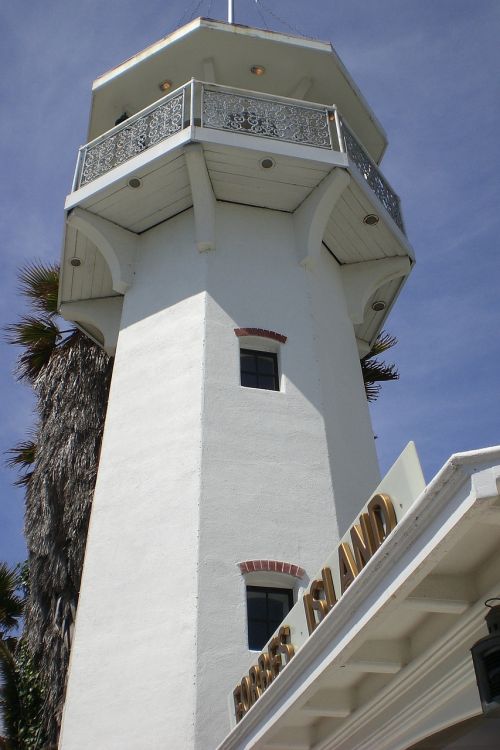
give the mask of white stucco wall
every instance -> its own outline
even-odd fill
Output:
[[[217,204],[217,250],[201,254],[195,250],[192,209],[141,236],[135,279],[125,299],[78,612],[61,742],[63,750],[86,750],[90,747],[153,750],[215,747],[229,729],[226,696],[248,665],[245,586],[236,562],[247,559],[276,559],[297,563],[312,575],[379,480],[373,440],[353,332],[335,259],[325,253],[311,271],[298,264],[291,215],[252,207]],[[239,344],[234,327],[267,328],[287,335],[287,342],[279,347],[282,392],[246,389],[239,386]]]
[[[87,548],[61,740],[63,749],[105,748],[109,750],[168,747],[188,747],[192,744],[196,662],[197,547],[200,489],[202,374],[205,306],[202,259],[180,247],[144,242],[136,272],[136,281],[125,300]]]
[[[290,214],[219,203],[217,250],[207,256],[206,349],[203,416],[202,491],[200,510],[199,626],[198,637],[198,691],[205,698],[198,702],[196,748],[206,750],[225,734],[216,711],[226,703],[228,690],[240,680],[248,660],[244,579],[235,563],[246,559],[277,559],[300,564],[311,575],[338,538],[336,515],[348,524],[379,481],[374,445],[353,332],[335,260],[327,252],[313,273],[298,264]],[[279,347],[282,392],[243,388],[239,385],[239,344],[234,327],[251,327],[274,330],[287,336],[287,342]]]

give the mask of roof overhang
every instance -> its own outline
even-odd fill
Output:
[[[315,750],[396,750],[405,748],[442,729],[482,712],[469,650],[472,644],[486,634],[484,600],[500,593],[500,447],[454,455],[438,473],[334,607],[295,654],[287,666],[220,745],[218,749]]]
[[[340,59],[330,44],[300,37],[202,18],[198,18],[157,42],[96,79],[93,85],[93,97],[88,136],[89,141],[110,129],[118,117],[125,111],[130,115],[144,108],[165,94],[159,89],[159,83],[167,78],[175,89],[193,77],[239,88],[261,91],[282,96],[289,96],[329,105],[335,104],[344,115],[371,155],[377,162],[381,159],[387,144],[385,132]],[[251,75],[250,69],[255,63],[266,67],[266,74],[262,76]]]

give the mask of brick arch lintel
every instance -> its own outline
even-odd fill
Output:
[[[275,572],[290,575],[299,579],[305,577],[305,570],[298,565],[286,562],[273,560],[251,560],[238,563],[238,565],[242,574],[257,572]]]
[[[271,339],[279,342],[284,344],[287,340],[287,336],[283,334],[273,331],[264,329],[256,328],[247,327],[243,328],[235,328],[234,330],[236,337],[253,336]]]

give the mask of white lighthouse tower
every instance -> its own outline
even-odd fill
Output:
[[[359,361],[376,336],[412,265],[412,253],[404,233],[398,198],[377,167],[386,147],[385,134],[330,44],[199,18],[97,79],[93,87],[88,144],[81,149],[73,188],[68,198],[60,303],[61,315],[76,322],[116,358],[87,546],[60,744],[61,750],[212,750],[229,730],[227,695],[251,660],[250,650],[259,648],[380,480]]]

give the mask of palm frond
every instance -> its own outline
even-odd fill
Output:
[[[397,338],[384,331],[382,331],[377,337],[370,350],[361,360],[369,360],[377,356],[394,347],[398,343]]]
[[[48,264],[41,261],[36,261],[25,265],[19,272],[20,291],[24,296],[28,297],[33,308],[41,312],[51,316],[57,314],[57,309],[59,278],[59,267],[56,263]]]
[[[46,317],[38,317],[30,315],[25,315],[17,322],[6,326],[7,338],[8,343],[21,346],[32,348],[44,347],[49,343],[54,345],[60,335],[59,329],[55,322]]]
[[[34,463],[36,456],[36,442],[30,440],[20,442],[20,443],[6,452],[12,456],[7,461],[8,466],[12,468],[20,467],[23,469],[27,469]]]
[[[21,584],[18,568],[9,568],[6,563],[0,563],[0,639],[16,627],[23,612],[23,599],[17,592]]]
[[[55,322],[48,316],[40,317],[26,315],[21,318],[19,322],[6,326],[7,341],[12,344],[22,346],[24,350],[20,355],[17,366],[18,378],[31,380],[35,378],[50,359],[61,337],[59,329]]]
[[[35,440],[27,440],[21,442],[14,447],[6,451],[8,457],[6,463],[10,468],[19,470],[22,472],[13,484],[20,486],[27,486],[32,474],[31,468],[34,464],[36,459],[36,452],[37,446]]]
[[[397,339],[386,332],[381,332],[375,341],[370,350],[360,361],[367,400],[371,402],[375,401],[379,396],[382,382],[399,380],[399,373],[394,363],[387,363],[374,359],[397,344]]]

